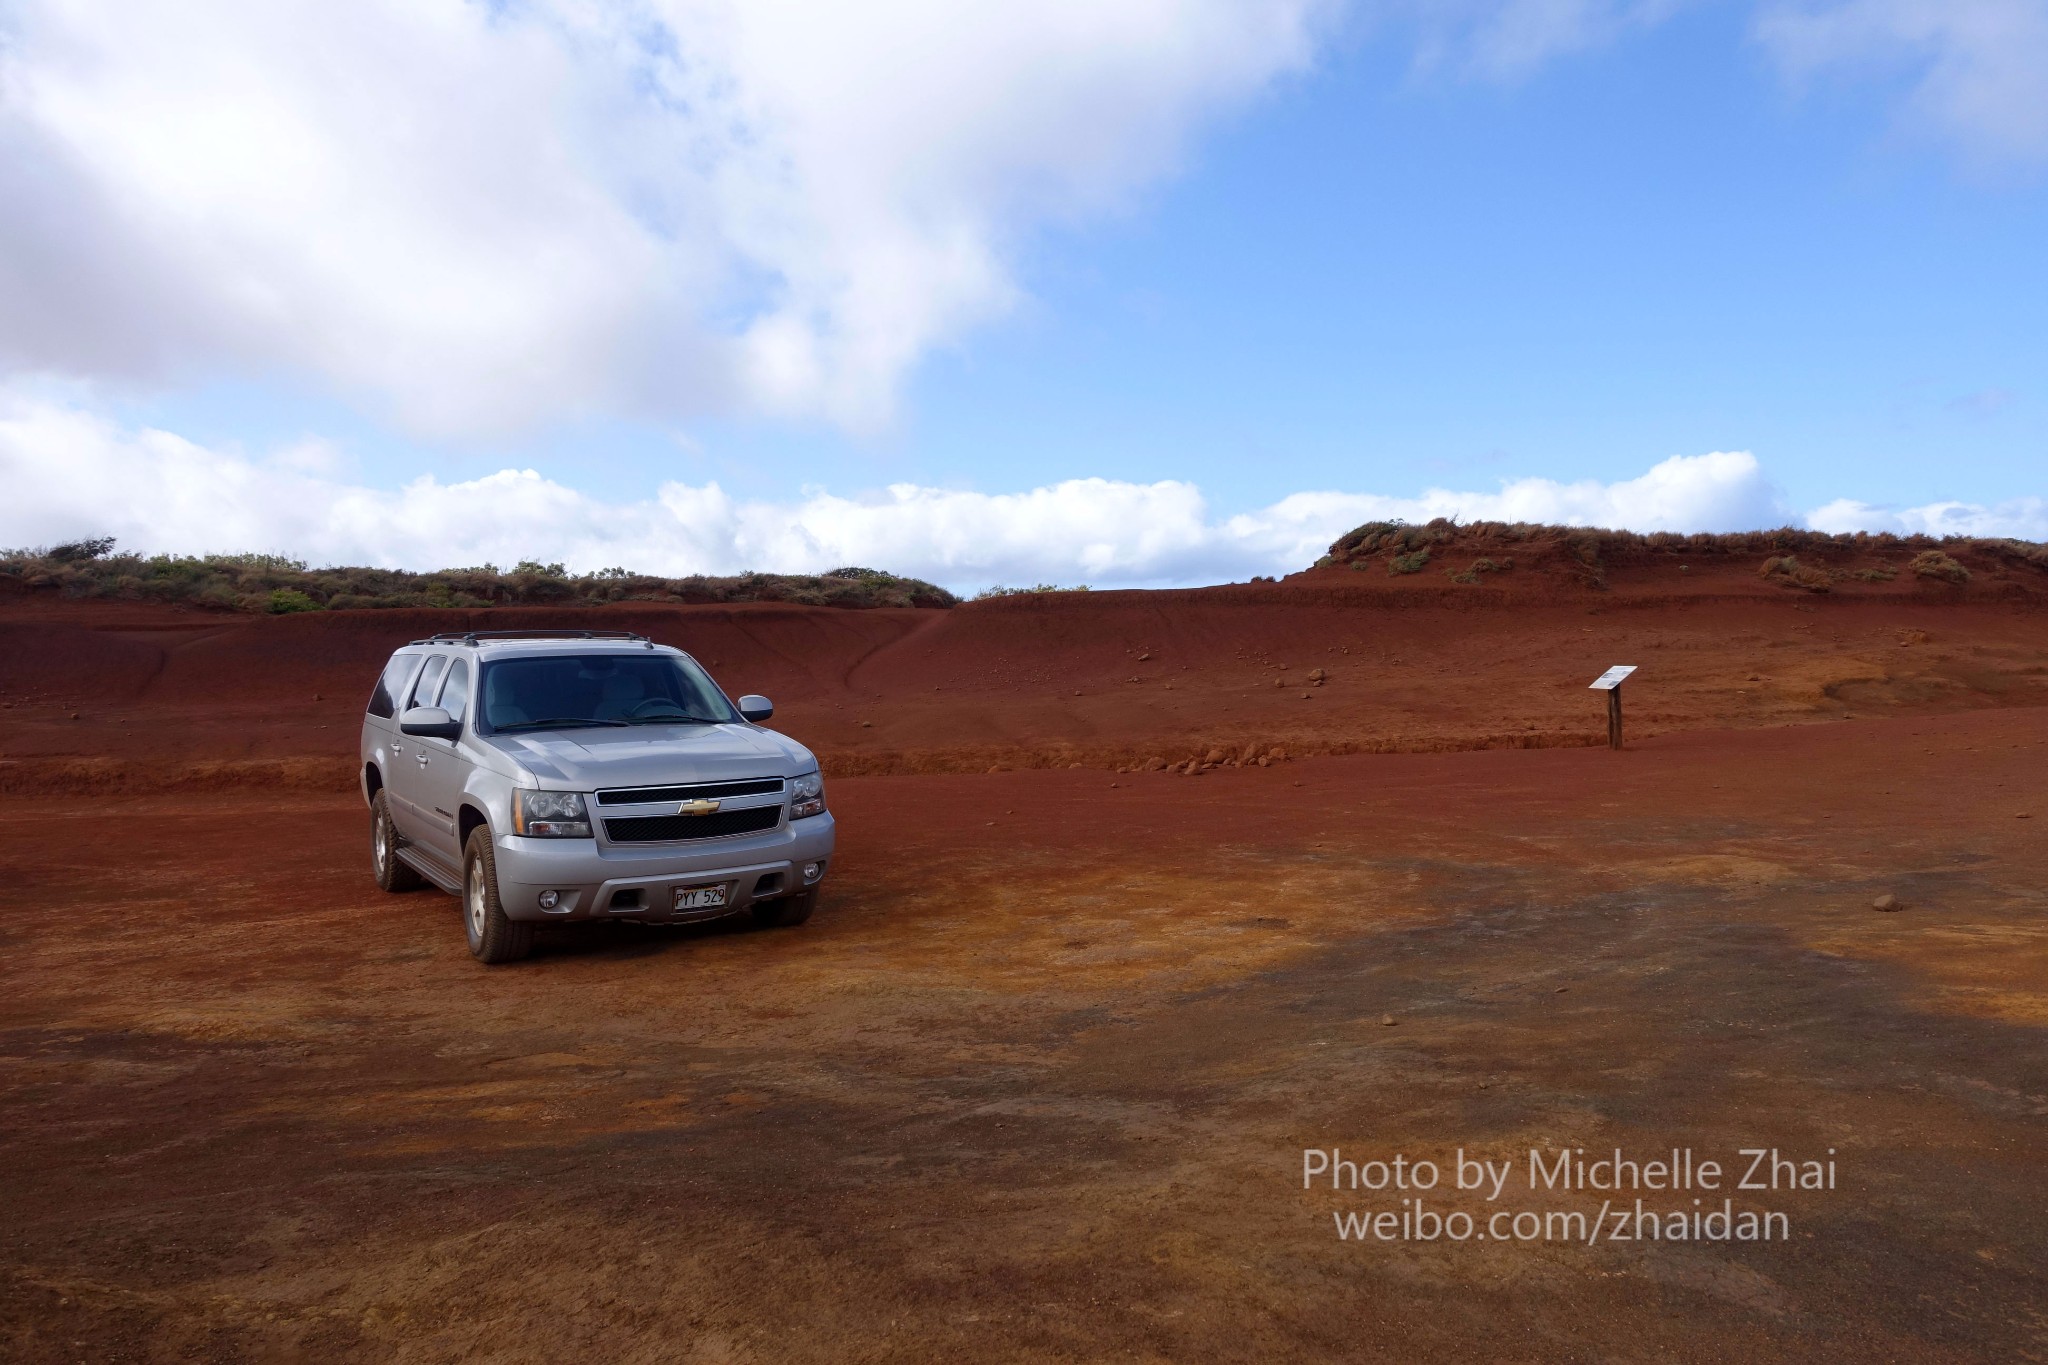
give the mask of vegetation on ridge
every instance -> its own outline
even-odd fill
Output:
[[[212,610],[269,613],[386,608],[532,606],[595,606],[626,602],[689,603],[781,602],[828,607],[951,607],[959,599],[936,584],[862,567],[845,567],[820,575],[742,574],[737,576],[664,578],[616,568],[571,575],[562,564],[524,561],[505,571],[493,565],[425,572],[359,567],[309,568],[305,562],[278,555],[145,556],[117,551],[112,538],[98,538],[44,548],[0,550],[0,581],[81,598],[107,598],[184,604]]]
[[[1362,570],[1381,564],[1393,575],[1418,572],[1435,552],[1556,551],[1598,583],[1608,568],[1678,560],[1709,561],[1716,558],[1760,557],[1762,577],[1792,587],[1825,593],[1831,583],[1852,577],[1867,582],[1891,581],[1899,567],[1886,563],[1853,571],[1839,565],[1881,554],[1897,555],[1917,577],[1960,584],[1970,580],[1970,570],[1956,557],[1968,552],[1984,562],[2048,571],[2048,545],[2013,539],[1862,533],[1836,534],[1793,528],[1733,533],[1646,533],[1523,523],[1483,522],[1461,523],[1441,517],[1422,526],[1389,520],[1365,524],[1339,537],[1315,566]],[[1448,569],[1455,582],[1476,583],[1480,573],[1512,570],[1513,559],[1480,558],[1462,573]]]

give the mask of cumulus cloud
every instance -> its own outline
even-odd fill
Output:
[[[1028,5],[962,5],[946,0],[623,0],[361,0],[189,0],[169,7],[100,0],[6,0],[0,9],[0,303],[0,369],[150,381],[223,371],[309,373],[433,433],[488,433],[580,411],[673,414],[743,408],[864,425],[885,419],[899,379],[923,352],[1012,305],[1014,243],[1036,225],[1108,211],[1167,170],[1200,123],[1307,61],[1322,0],[1038,0]]]
[[[2011,538],[2035,541],[2048,540],[2048,498],[2024,497],[1991,506],[1945,500],[1911,508],[1885,508],[1849,499],[1838,499],[1810,513],[1807,522],[1816,529],[1837,533],[1859,531],[1993,538]]]
[[[1802,77],[1829,70],[1907,72],[1911,78],[1913,109],[1933,125],[1978,152],[2040,160],[2048,155],[2048,0],[1773,0],[1760,13],[1757,30],[1762,43],[1790,73]]]
[[[1412,498],[1337,491],[1298,492],[1256,511],[1220,516],[1192,483],[1078,479],[1018,492],[982,492],[901,484],[856,496],[815,488],[783,500],[736,498],[715,484],[666,483],[643,500],[603,500],[528,468],[452,484],[426,476],[395,490],[349,481],[339,452],[304,443],[265,458],[205,447],[162,430],[125,428],[82,405],[16,389],[0,391],[0,477],[11,495],[0,507],[0,544],[23,545],[110,534],[131,548],[182,553],[268,551],[314,561],[422,568],[537,558],[588,570],[614,565],[667,574],[822,570],[849,563],[869,564],[963,588],[1036,581],[1141,586],[1229,581],[1302,569],[1344,531],[1369,520],[1488,519],[1679,531],[1745,530],[1796,521],[1755,456],[1742,451],[1671,457],[1635,478],[1608,483],[1517,479],[1489,491],[1430,490]],[[1827,529],[1921,529],[2040,535],[2048,511],[2037,501],[1994,510],[1947,504],[1900,513],[1837,502],[1813,517]]]

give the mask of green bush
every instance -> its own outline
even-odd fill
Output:
[[[272,614],[284,614],[322,610],[322,604],[300,590],[288,588],[276,588],[269,595],[267,611]]]
[[[1087,592],[1091,590],[1089,585],[1083,584],[1067,587],[1046,583],[1042,583],[1029,587],[1019,587],[1013,588],[1000,585],[995,585],[976,594],[974,600],[982,600],[1027,595],[1066,592]]]

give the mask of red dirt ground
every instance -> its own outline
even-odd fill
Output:
[[[1298,754],[1563,746],[1604,742],[1604,711],[1584,684],[1613,662],[1642,667],[1626,690],[1630,735],[2048,704],[2048,572],[1981,561],[1966,587],[1902,576],[1814,595],[1759,579],[1753,558],[1610,572],[1596,589],[1576,563],[1525,557],[1521,568],[1463,587],[1442,577],[1316,570],[1282,582],[1188,591],[1034,594],[935,610],[856,611],[771,605],[344,612],[249,618],[122,602],[67,602],[17,590],[0,598],[0,790],[49,790],[84,765],[89,789],[234,780],[227,764],[290,761],[286,780],[331,788],[333,757],[350,755],[368,684],[394,645],[439,630],[564,626],[637,630],[693,652],[732,693],[765,692],[779,705],[778,725],[811,744],[837,774],[1122,765],[1278,745]]]
[[[375,891],[350,772],[361,698],[390,644],[430,629],[542,621],[538,612],[219,619],[132,605],[0,599],[0,1021],[0,1356],[10,1360],[1925,1360],[2048,1359],[2048,850],[2048,623],[2033,584],[1982,568],[1966,589],[1904,581],[1795,594],[1738,565],[1589,586],[1523,564],[1521,586],[1467,588],[1326,569],[1273,586],[1006,599],[939,613],[625,607],[582,615],[688,646],[734,691],[763,690],[839,773],[830,788],[844,839],[828,904],[801,930],[555,930],[527,964],[484,970],[465,955],[452,899]],[[1554,1148],[1835,1153],[1837,1188],[1737,1195],[1789,1217],[1787,1243],[1342,1241],[1331,1214],[1399,1210],[1395,1195],[1301,1189],[1302,1149],[1503,1160]],[[1325,756],[1184,777],[1109,769],[1252,741]],[[1606,752],[1594,672],[1631,661],[1629,751]],[[1594,1214],[1602,1195],[1510,1189],[1502,1207]]]

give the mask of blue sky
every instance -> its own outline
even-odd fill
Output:
[[[965,586],[999,577],[1194,582],[1279,567],[1347,518],[1442,490],[1483,500],[1513,480],[1543,487],[1600,484],[1557,515],[1670,524],[1799,519],[1846,500],[1824,524],[2048,535],[2042,472],[2048,465],[2048,146],[2011,88],[2048,90],[2048,16],[2035,0],[1961,0],[1987,22],[1957,36],[1914,16],[1914,0],[1859,0],[1816,11],[1834,48],[1794,55],[1769,35],[1770,6],[1699,2],[1661,17],[1599,4],[1547,37],[1552,56],[1489,59],[1487,23],[1515,18],[1505,0],[1449,24],[1307,5],[1289,30],[1234,37],[1263,60],[1212,57],[1169,79],[1132,56],[1119,81],[1160,92],[1165,134],[1100,90],[1084,114],[1138,124],[1102,166],[1061,161],[1067,114],[1050,108],[1044,146],[1027,141],[1045,72],[1027,69],[981,145],[916,147],[896,123],[856,147],[904,185],[901,198],[820,189],[803,255],[672,304],[720,343],[777,289],[830,259],[854,285],[811,306],[824,347],[849,338],[846,384],[828,362],[769,395],[701,379],[706,342],[661,342],[662,365],[615,388],[604,375],[503,424],[487,382],[452,417],[436,410],[431,381],[325,357],[321,345],[245,346],[227,325],[140,362],[38,364],[35,338],[12,337],[17,403],[65,406],[16,421],[13,451],[67,415],[117,451],[167,432],[201,451],[159,477],[233,482],[235,464],[373,500],[430,475],[455,516],[465,482],[529,468],[573,529],[571,558],[640,559],[701,568],[788,567],[863,550]],[[399,562],[510,548],[413,531],[408,540],[279,516],[274,533],[322,553]],[[1746,451],[1721,504],[1607,496],[1667,459]],[[898,289],[872,325],[854,303],[864,259],[836,239],[835,192],[918,249],[864,227]],[[330,312],[358,348],[386,343],[293,260],[267,283],[317,331]],[[966,272],[924,238],[934,202],[971,224],[987,260]],[[15,541],[81,531],[79,499],[55,490],[0,537]],[[452,327],[422,354],[494,374],[491,336]],[[645,513],[664,484],[694,489],[692,511],[605,532],[608,512]],[[845,509],[907,483],[921,511],[862,518]],[[223,534],[135,514],[128,537]],[[1127,488],[1198,487],[1200,507],[1155,505]],[[999,501],[1073,481],[1118,485],[1024,504]],[[259,502],[224,521],[246,537],[272,532]],[[1291,495],[1346,494],[1306,513],[1267,514]],[[951,180],[901,174],[952,157]],[[1149,549],[1116,528],[1154,518]],[[945,116],[948,86],[912,115]],[[532,386],[507,383],[504,407],[524,405]],[[1264,521],[1234,539],[1224,524],[1239,515]],[[536,529],[478,493],[520,535]],[[753,523],[752,540],[706,524]]]

